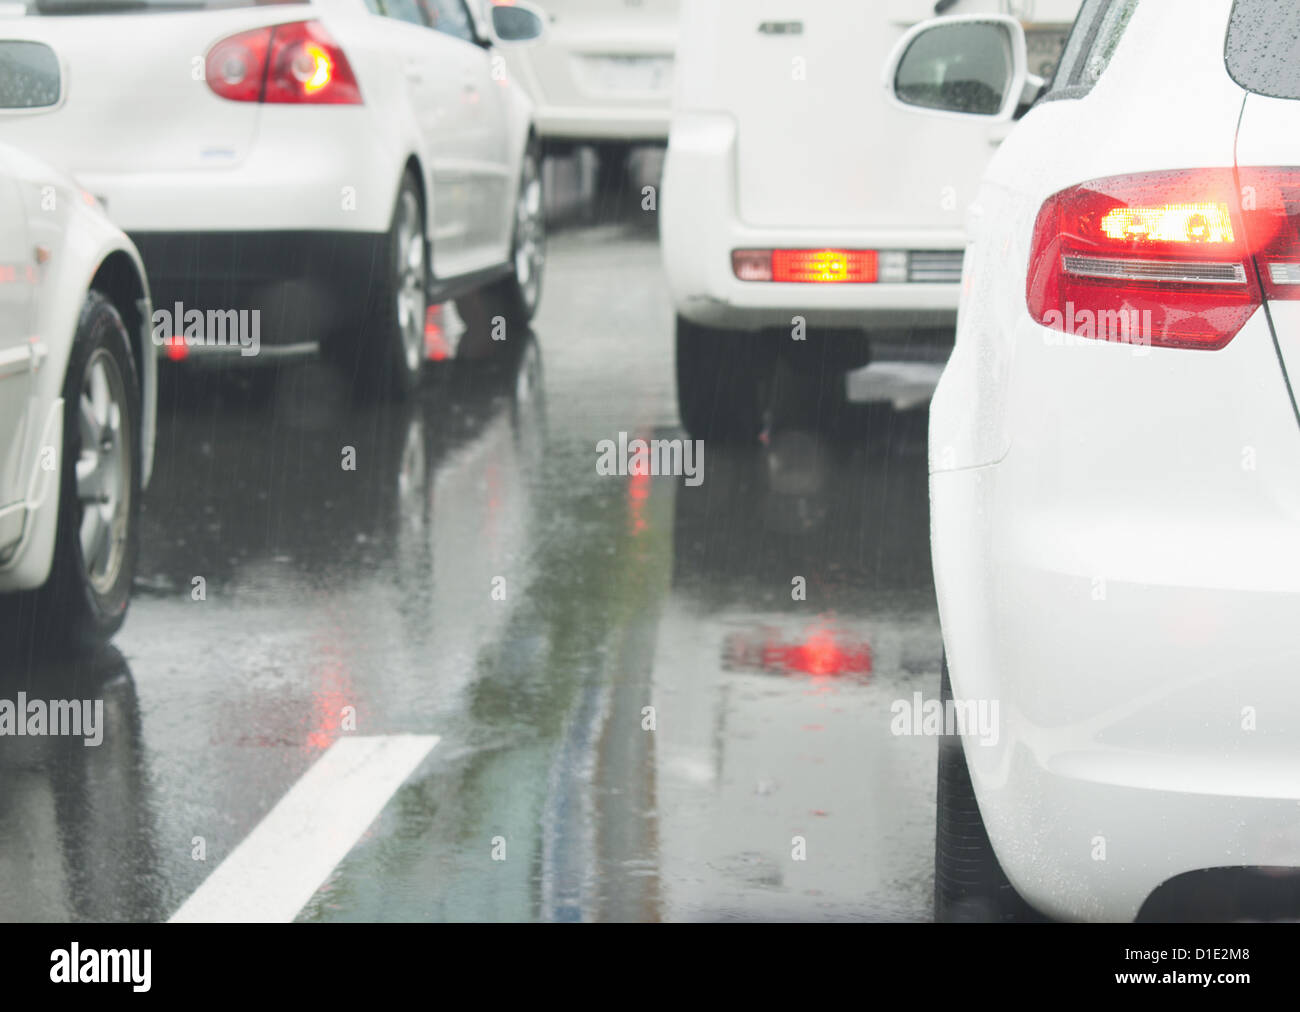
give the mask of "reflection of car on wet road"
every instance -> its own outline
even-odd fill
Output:
[[[956,347],[932,402],[930,438],[933,557],[952,699],[999,701],[1003,727],[994,746],[964,737],[940,750],[935,907],[940,918],[1006,918],[1031,914],[1084,918],[1276,916],[1283,900],[1294,904],[1300,857],[1295,616],[1300,603],[1300,432],[1294,391],[1300,368],[1300,245],[1298,231],[1300,77],[1292,46],[1300,27],[1296,7],[1259,0],[1202,0],[1173,4],[1086,0],[1050,90],[1013,131],[991,163],[975,203]],[[1024,53],[1015,21],[938,22],[915,42],[950,58],[995,46],[1019,69]],[[917,115],[960,111],[940,90]],[[1019,70],[1005,75],[1008,93],[1022,86]],[[1239,907],[1207,905],[1221,892]]]
[[[510,326],[525,326],[538,304],[543,256],[538,155],[525,94],[493,74],[494,47],[523,41],[543,31],[542,19],[521,3],[476,24],[464,0],[378,4],[355,0],[266,4],[251,0],[88,4],[66,0],[32,0],[23,16],[0,14],[5,49],[32,85],[0,97],[6,139],[61,163],[101,200],[142,251],[158,308],[169,316],[156,324],[173,358],[222,351],[250,359],[267,347],[313,342],[367,386],[407,392],[421,365],[426,304],[453,298],[481,341],[497,316]],[[236,335],[226,313],[258,313],[256,342],[242,318]]]
[[[160,845],[146,764],[137,690],[125,657],[111,645],[43,665],[36,687],[13,681],[11,672],[0,673],[0,698],[12,699],[19,693],[50,708],[68,700],[94,700],[94,744],[88,748],[82,735],[0,737],[0,895],[0,911],[7,922],[160,920],[167,913],[159,867],[166,862],[167,848]]]
[[[0,359],[0,594],[0,605],[49,643],[106,639],[122,625],[129,601],[138,545],[137,517],[140,497],[149,480],[154,448],[156,365],[148,340],[149,295],[138,253],[89,195],[56,169],[11,147],[0,146]]]
[[[880,86],[879,69],[889,50],[911,26],[934,13],[932,0],[848,4],[833,0],[755,4],[747,0],[699,0],[684,9],[661,213],[663,258],[677,312],[677,382],[681,420],[692,434],[753,438],[760,430],[777,355],[798,368],[844,371],[867,363],[871,340],[950,346],[961,272],[964,211],[998,136],[978,121],[956,117],[919,123],[889,99]],[[1053,0],[1035,5],[1033,34],[1046,53],[1061,43],[1079,0]],[[948,71],[970,83],[1000,73],[1000,68],[976,63]],[[998,3],[963,3],[963,11],[999,10]],[[997,93],[997,104],[1014,106],[1020,96]]]

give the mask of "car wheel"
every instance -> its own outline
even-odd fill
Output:
[[[140,491],[140,389],[125,324],[114,306],[100,292],[90,291],[81,311],[64,384],[63,458],[59,497],[56,541],[50,575],[44,587],[33,595],[32,619],[37,645],[59,643],[86,649],[109,638],[122,626],[128,607],[138,551],[138,518]]]
[[[751,443],[761,433],[770,395],[775,359],[763,335],[705,327],[678,316],[676,326],[676,373],[679,411],[684,428],[695,438]]]
[[[1045,920],[1017,894],[998,862],[979,810],[960,737],[954,735],[939,738],[935,863],[935,919],[939,922],[1029,922]],[[942,666],[940,699],[945,706],[952,695],[945,656]]]
[[[358,392],[370,396],[385,395],[400,399],[410,394],[418,385],[425,356],[424,333],[427,310],[427,247],[424,226],[424,208],[416,178],[408,170],[400,184],[385,244],[381,275],[371,284],[361,324],[333,336],[324,350],[346,374],[354,376]]]
[[[545,230],[539,144],[532,142],[525,152],[522,162],[520,183],[516,201],[511,254],[511,272],[506,276],[458,300],[455,307],[467,329],[458,348],[458,357],[473,358],[488,357],[499,351],[503,343],[499,336],[503,324],[507,338],[511,330],[527,328],[538,307],[545,264]]]

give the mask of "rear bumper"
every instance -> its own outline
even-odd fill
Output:
[[[972,780],[994,850],[1017,891],[1042,912],[1066,919],[1131,920],[1157,887],[1185,873],[1214,868],[1300,867],[1300,754],[1294,746],[1300,708],[1300,434],[1262,312],[1223,350],[1212,354],[1089,343],[1065,347],[1025,319],[1005,368],[1015,381],[1000,391],[986,355],[953,356],[931,404],[931,528],[936,592],[955,697],[997,702],[1002,721],[994,744],[965,741]],[[995,424],[998,414],[977,417],[970,389],[1005,410],[1010,442],[993,464],[965,467],[956,452],[967,429]]]
[[[544,106],[537,109],[534,121],[537,132],[544,140],[561,141],[582,141],[601,140],[663,143],[668,138],[670,115],[667,107],[652,109],[625,108],[614,106]]]
[[[283,230],[379,232],[387,229],[406,158],[405,149],[376,130],[367,106],[312,106],[266,104],[259,107],[256,137],[242,150],[212,152],[204,158],[213,164],[151,171],[147,163],[131,164],[119,170],[84,168],[71,159],[68,166],[83,187],[102,200],[114,221],[128,233]]]
[[[966,752],[982,815],[1001,865],[1021,895],[1044,914],[1071,920],[1132,920],[1156,888],[1186,872],[1225,867],[1300,867],[1300,758],[1293,743],[1300,717],[1300,639],[1293,620],[1300,607],[1300,536],[1280,529],[1268,532],[1282,580],[1261,571],[1249,579],[1250,564],[1226,545],[1199,560],[1200,580],[1189,586],[1176,562],[1178,537],[1152,523],[1124,545],[1127,567],[1106,569],[1113,541],[1086,517],[1017,511],[996,493],[1001,465],[934,475],[931,480],[937,591],[955,696],[997,702],[1000,721],[995,745],[968,739]],[[979,528],[985,527],[1000,550],[990,559]]]
[[[729,329],[748,330],[792,327],[797,316],[810,327],[867,330],[901,338],[911,330],[954,329],[956,318],[956,293],[940,290],[951,286],[929,285],[920,293],[914,285],[858,285],[826,286],[731,282],[724,281],[709,291],[675,293],[678,313],[699,324]],[[853,244],[823,240],[817,247],[869,248],[869,239],[864,238]],[[794,243],[769,239],[768,245],[796,247]],[[729,248],[721,256],[729,259]]]
[[[798,316],[809,326],[903,332],[915,329],[954,328],[961,289],[958,270],[952,281],[857,284],[784,284],[742,281],[735,277],[731,259],[732,250],[751,248],[835,248],[922,252],[963,251],[966,239],[961,229],[909,229],[835,226],[790,228],[751,225],[740,218],[736,196],[735,126],[728,117],[698,116],[674,124],[665,164],[660,213],[661,243],[666,273],[678,312],[698,324],[736,329],[789,328]]]
[[[208,312],[239,313],[241,327],[257,326],[256,344],[274,348],[319,341],[327,330],[361,323],[366,293],[385,268],[386,235],[354,232],[279,231],[182,233],[142,232],[132,234],[148,272],[154,303],[153,337],[156,348],[168,329],[184,335],[183,317],[193,309],[203,313],[205,325]],[[211,328],[201,333],[204,340],[191,346],[195,354],[230,351],[250,358],[250,340],[235,348]]]

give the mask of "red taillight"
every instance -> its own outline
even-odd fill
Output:
[[[766,281],[788,283],[875,283],[878,278],[878,256],[876,250],[808,249],[749,249],[732,251],[733,271],[738,279],[746,281]]]
[[[361,104],[362,100],[356,78],[342,50],[319,21],[303,21],[251,30],[218,41],[208,52],[205,72],[208,85],[217,94],[230,100],[274,103]]]
[[[1242,168],[1239,173],[1240,190],[1247,235],[1266,297],[1272,300],[1300,300],[1300,168]]]
[[[238,34],[221,40],[211,47],[206,58],[205,75],[209,87],[220,96],[234,101],[260,101],[265,79],[266,58],[273,30],[269,27]]]
[[[1084,338],[1165,347],[1216,349],[1224,347],[1260,306],[1262,298],[1250,259],[1233,170],[1214,169],[1129,175],[1091,181],[1053,195],[1040,210],[1033,237],[1027,282],[1027,304],[1033,319],[1046,326]]]

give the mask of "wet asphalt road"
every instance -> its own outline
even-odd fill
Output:
[[[297,917],[309,921],[505,920],[928,919],[931,907],[935,740],[891,735],[890,703],[937,692],[941,650],[929,563],[924,404],[902,412],[844,403],[809,377],[790,377],[767,442],[747,450],[707,445],[703,483],[597,474],[597,443],[604,439],[681,436],[674,402],[672,317],[652,221],[633,188],[575,209],[552,236],[543,303],[532,338],[515,337],[500,363],[431,363],[420,395],[405,406],[356,407],[328,369],[309,361],[286,364],[265,401],[201,383],[175,386],[161,407],[156,473],[144,509],[142,550],[132,614],[111,648],[94,659],[26,664],[6,674],[1,691],[105,699],[105,743],[93,749],[72,738],[0,738],[0,918],[5,920],[168,919],[340,736],[413,733],[441,738]],[[867,393],[892,390],[888,367],[874,367],[854,385]]]

